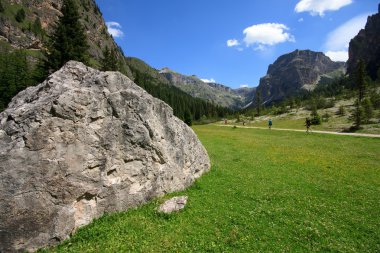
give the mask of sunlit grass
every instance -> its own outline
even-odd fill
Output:
[[[268,128],[268,122],[267,118],[271,118],[273,123],[272,128],[291,129],[302,130],[306,130],[305,126],[305,122],[306,116],[302,118],[297,118],[290,116],[280,117],[276,117],[267,116],[256,119],[255,121],[246,121],[245,126],[261,127]],[[335,116],[330,117],[328,121],[322,121],[320,125],[312,125],[311,129],[320,131],[324,131],[341,132],[346,130],[350,128],[353,124],[352,120],[348,120],[347,117],[342,117],[333,115]],[[373,123],[371,124],[363,124],[361,130],[357,131],[359,133],[380,134],[380,123]],[[244,123],[240,122],[235,124],[240,126]],[[233,120],[229,122],[233,125]],[[225,122],[218,122],[222,124]]]
[[[208,151],[212,162],[212,169],[187,190],[170,196],[184,194],[189,196],[188,204],[183,211],[170,215],[158,215],[155,210],[162,199],[155,200],[145,206],[122,213],[105,216],[78,231],[71,239],[50,251],[65,252],[380,252],[380,140],[370,138],[276,131],[208,126],[195,126],[195,131]]]

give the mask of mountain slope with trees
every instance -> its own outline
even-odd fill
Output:
[[[174,114],[190,125],[194,121],[225,116],[230,110],[206,101],[192,97],[178,89],[147,64],[136,58],[126,58],[122,50],[117,45],[107,31],[102,15],[94,0],[57,0],[25,1],[1,0],[0,17],[2,26],[0,30],[0,52],[1,56],[0,65],[0,91],[2,91],[0,98],[0,110],[4,109],[14,95],[28,86],[36,84],[46,78],[48,74],[58,69],[69,60],[77,60],[105,71],[119,71],[128,76],[154,96],[167,102],[174,109]],[[33,28],[36,21],[38,29]]]
[[[178,88],[172,85],[167,79],[160,75],[158,71],[139,59],[131,57],[127,57],[126,60],[128,66],[132,73],[132,79],[133,81],[152,95],[168,103],[173,109],[175,115],[186,122],[187,124],[191,125],[192,121],[203,121],[207,118],[217,118],[224,117],[232,113],[232,110],[204,100],[199,98],[195,98]]]
[[[75,60],[87,64],[89,63],[89,56],[88,51],[89,47],[83,26],[78,19],[80,19],[75,2],[71,0],[65,0],[61,9],[62,14],[54,25],[53,27],[53,31],[47,44],[47,49],[45,52],[46,59],[44,69],[51,73],[58,70],[60,68],[67,62],[71,60]]]
[[[65,0],[41,0],[37,1],[21,0],[0,0],[4,10],[0,12],[0,41],[4,42],[10,45],[14,48],[38,51],[44,49],[50,35],[54,29],[54,25],[62,15],[62,7]],[[89,46],[88,51],[91,58],[91,63],[95,66],[99,65],[99,61],[103,56],[103,51],[106,46],[110,49],[114,49],[118,52],[117,56],[120,61],[122,58],[122,52],[109,33],[99,8],[94,0],[73,0],[86,36]],[[20,13],[24,13],[23,18],[19,19]]]
[[[188,76],[181,74],[167,68],[163,68],[158,72],[163,76],[172,84],[187,93],[194,97],[200,98],[212,102],[221,106],[238,109],[243,107],[250,102],[250,98],[251,100],[254,88],[247,88],[243,90],[235,90],[221,84],[215,83],[207,83],[203,81],[194,75]]]
[[[14,0],[0,0],[0,74],[0,89],[2,93],[0,97],[0,111],[5,108],[13,96],[26,87],[31,85],[35,85],[44,80],[49,72],[57,69],[68,59],[81,60],[94,67],[100,68],[103,57],[104,48],[109,48],[115,53],[114,57],[119,70],[130,76],[131,74],[125,62],[123,53],[108,32],[100,11],[94,0],[42,0],[38,1]],[[74,20],[79,19],[74,28],[69,25],[73,20],[69,20],[58,29],[58,23],[62,16],[64,1],[71,5],[65,12],[71,12],[71,19],[74,10]],[[67,53],[66,58],[58,61],[57,48],[61,47],[60,51]],[[74,54],[65,41],[77,48]],[[20,77],[17,73],[23,73]],[[65,38],[61,37],[65,34]]]

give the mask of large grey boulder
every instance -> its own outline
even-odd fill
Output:
[[[67,238],[79,227],[89,223],[106,212],[122,211],[145,202],[154,197],[170,192],[181,190],[189,186],[210,167],[210,162],[206,151],[192,130],[180,120],[174,116],[171,108],[163,102],[151,96],[125,76],[117,72],[101,72],[90,68],[80,63],[71,61],[38,86],[28,88],[17,95],[6,110],[0,114],[0,252],[25,251],[32,251],[44,246],[53,245]]]

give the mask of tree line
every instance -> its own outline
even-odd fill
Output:
[[[174,115],[181,119],[190,126],[193,121],[200,121],[205,118],[212,119],[221,118],[233,113],[231,109],[219,106],[201,99],[193,97],[174,86],[162,83],[148,74],[139,70],[139,69],[132,66],[129,66],[134,77],[134,82],[144,89],[153,96],[162,100],[172,107]]]
[[[34,78],[34,73],[28,62],[26,52],[22,50],[16,50],[12,52],[8,52],[0,49],[0,110],[2,111],[7,105],[11,100],[13,96],[22,90],[31,85],[35,84]]]

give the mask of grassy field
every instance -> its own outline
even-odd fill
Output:
[[[249,116],[244,118],[245,124],[246,126],[263,127],[268,128],[268,119],[271,118],[273,122],[273,128],[296,129],[298,130],[303,129],[305,130],[305,121],[306,117],[311,117],[309,111],[303,110],[298,110],[296,113],[293,109],[291,113],[287,113],[280,115],[264,115],[256,118],[252,121]],[[330,109],[319,110],[319,114],[322,115],[327,112],[330,116],[329,121],[322,121],[320,125],[313,125],[311,129],[323,131],[342,132],[350,128],[353,124],[353,119],[350,119],[351,115],[348,113],[344,116],[339,116],[333,111],[337,108],[328,108]],[[358,133],[376,134],[380,134],[380,122],[375,117],[370,124],[362,124],[360,130],[356,131]],[[227,123],[232,124],[241,125],[244,123],[240,122],[236,123],[234,118]],[[380,111],[375,111],[374,115],[379,115]],[[224,124],[224,121],[220,121],[219,124]]]
[[[65,252],[380,252],[380,140],[370,138],[262,130],[220,127],[207,125],[193,127],[208,151],[212,162],[212,169],[186,191],[155,200],[145,206],[122,213],[105,216],[78,231],[72,238],[50,251]],[[189,196],[188,204],[183,211],[169,215],[157,214],[155,208],[170,196],[185,194]]]

